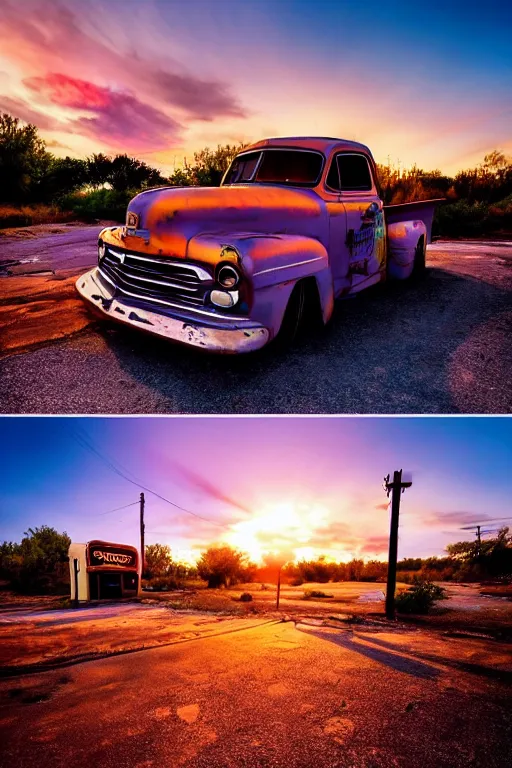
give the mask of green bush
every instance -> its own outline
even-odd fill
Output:
[[[429,581],[416,580],[412,587],[396,596],[395,601],[396,610],[400,613],[407,614],[427,614],[434,605],[436,601],[446,599],[445,590]]]
[[[161,592],[162,591],[170,591],[178,589],[182,587],[181,583],[175,576],[165,576],[163,577],[159,577],[143,581],[143,588],[149,589],[149,591]]]
[[[450,204],[437,206],[434,219],[433,231],[437,235],[452,237],[468,237],[486,235],[499,231],[512,232],[512,195],[491,205],[486,202],[475,202],[471,203],[463,199]]]
[[[63,209],[72,211],[75,217],[84,221],[93,221],[99,219],[113,220],[121,223],[125,221],[127,207],[130,200],[137,194],[138,190],[130,190],[120,191],[102,188],[85,193],[75,192],[60,199],[59,203]]]
[[[69,592],[69,576],[68,551],[70,540],[66,533],[59,533],[53,528],[44,525],[33,529],[29,528],[20,544],[9,542],[4,542],[0,546],[0,575],[9,582],[12,589],[23,594],[65,594]]]

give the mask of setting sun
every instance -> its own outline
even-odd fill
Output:
[[[253,561],[261,563],[269,556],[279,556],[286,561],[314,556],[315,548],[307,545],[319,531],[329,529],[329,510],[319,505],[311,505],[304,503],[284,502],[279,504],[270,504],[249,520],[236,523],[226,537],[228,543],[248,553]]]

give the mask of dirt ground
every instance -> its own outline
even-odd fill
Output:
[[[48,235],[63,234],[71,230],[76,227],[83,227],[85,222],[77,221],[69,221],[67,222],[49,223],[18,227],[6,228],[0,229],[0,237],[16,240],[29,240]],[[113,226],[118,222],[103,220],[99,220],[95,226],[102,228],[108,226]]]
[[[187,640],[242,628],[255,621],[290,621],[345,630],[356,627],[360,631],[385,631],[388,626],[399,633],[400,643],[424,644],[423,652],[427,652],[433,642],[422,640],[425,630],[434,631],[438,637],[453,639],[454,658],[465,659],[468,655],[480,663],[490,654],[498,668],[512,668],[512,601],[506,598],[482,595],[480,585],[445,584],[448,597],[427,617],[401,617],[391,626],[384,618],[384,584],[348,582],[336,584],[308,584],[298,587],[282,585],[280,601],[280,612],[276,611],[276,585],[253,583],[226,590],[189,589],[165,593],[145,593],[141,600],[107,604],[91,604],[78,609],[64,608],[62,598],[21,598],[3,592],[0,610],[0,673],[9,674],[9,670],[54,665]],[[330,597],[304,599],[305,590],[320,590]],[[239,602],[242,592],[249,592],[253,599],[249,602]]]

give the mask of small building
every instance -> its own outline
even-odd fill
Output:
[[[114,599],[137,596],[140,584],[140,559],[138,550],[133,546],[97,540],[93,540],[85,544],[72,542],[69,548],[69,558],[71,589],[71,600],[77,599],[81,602],[93,600]]]

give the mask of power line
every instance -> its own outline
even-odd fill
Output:
[[[83,429],[81,434],[75,430],[72,435],[76,442],[82,447],[90,451],[95,455],[112,471],[130,483],[150,493],[161,500],[186,513],[213,525],[226,529],[230,529],[229,525],[224,524],[214,521],[186,508],[172,501],[138,481],[130,478],[111,461],[96,449],[92,443],[91,439]]]
[[[100,516],[107,515],[120,510],[139,504],[139,500],[134,502],[130,503],[110,510],[105,512],[99,513],[93,516]]]
[[[489,518],[479,523],[476,522],[466,526],[460,528],[460,530],[469,530],[475,528],[479,525],[482,526],[490,524],[494,524],[498,522],[512,520],[512,517],[498,517],[494,518]]]

